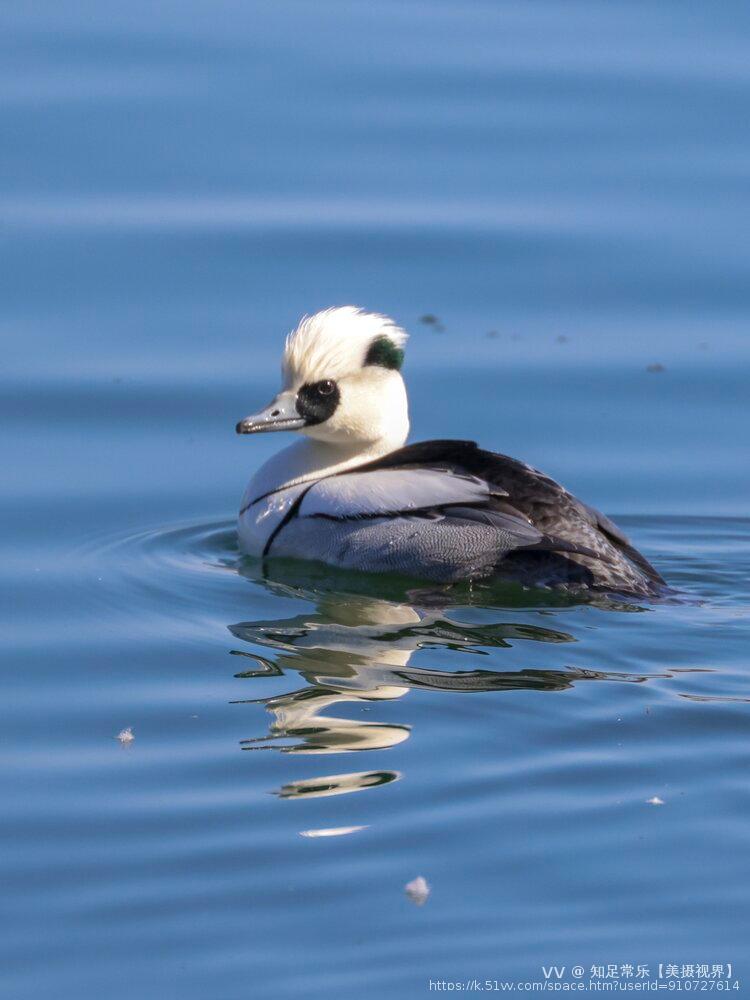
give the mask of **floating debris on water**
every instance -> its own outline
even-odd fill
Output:
[[[119,732],[116,738],[122,745],[127,745],[133,742],[135,738],[133,732],[132,727],[126,727]]]
[[[664,805],[665,804],[664,800],[659,797],[655,795],[651,798],[647,800],[647,804],[650,804],[656,806]]]
[[[315,838],[341,836],[366,829],[367,825],[360,825],[358,826],[353,826],[334,828],[328,828],[300,831],[300,836],[308,838]]]
[[[432,327],[437,332],[444,332],[445,327],[436,315],[427,313],[421,316],[419,321],[423,324]]]
[[[646,371],[652,373],[661,373],[667,370],[666,369],[665,366],[660,363],[653,363],[646,366]]]
[[[404,890],[407,896],[416,906],[423,906],[429,897],[431,891],[431,887],[424,877],[419,876],[405,885]]]

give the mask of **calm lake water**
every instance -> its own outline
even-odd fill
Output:
[[[604,965],[728,964],[750,997],[748,783],[750,702],[749,197],[750,8],[744,3],[447,2],[51,2],[0,7],[0,190],[2,489],[3,654],[0,996],[14,1000],[90,997],[201,1000],[429,996],[429,980],[540,981],[543,966]],[[238,558],[233,521],[248,476],[285,438],[236,438],[233,424],[275,393],[282,337],[305,311],[351,302],[392,314],[412,332],[406,367],[415,439],[456,435],[531,461],[616,518],[681,595],[658,605],[578,604],[487,585],[437,595],[412,582],[344,576],[312,566],[275,564],[266,575]],[[420,907],[403,890],[420,875],[433,891]]]

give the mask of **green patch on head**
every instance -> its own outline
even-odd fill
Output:
[[[404,360],[404,351],[400,348],[387,336],[379,336],[372,341],[365,357],[364,366],[375,365],[388,369],[400,371]]]

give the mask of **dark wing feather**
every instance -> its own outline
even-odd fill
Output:
[[[629,539],[624,533],[612,520],[592,506],[578,501],[591,517],[593,522],[608,539],[655,584],[666,586],[666,582],[653,565],[632,544]]]
[[[484,480],[504,493],[503,498],[495,497],[480,509],[491,508],[493,512],[524,521],[538,530],[542,538],[528,547],[549,552],[569,553],[569,560],[590,572],[595,585],[643,593],[647,593],[664,584],[663,578],[611,520],[594,508],[583,503],[554,480],[528,465],[508,456],[483,450],[474,441],[434,440],[409,445],[361,467],[357,471],[402,467],[430,467],[468,474]]]

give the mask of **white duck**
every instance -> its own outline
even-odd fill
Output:
[[[304,439],[272,456],[251,478],[242,500],[238,528],[241,549],[250,556],[307,558],[343,568],[372,572],[393,572],[441,583],[495,576],[534,586],[550,586],[575,591],[594,589],[646,596],[658,594],[665,584],[661,576],[608,518],[574,497],[559,484],[522,462],[478,448],[472,441],[432,440],[404,447],[409,428],[407,393],[400,372],[407,335],[390,318],[348,306],[326,310],[304,319],[286,341],[282,367],[283,388],[268,407],[236,424],[240,434],[287,430],[299,431]]]

